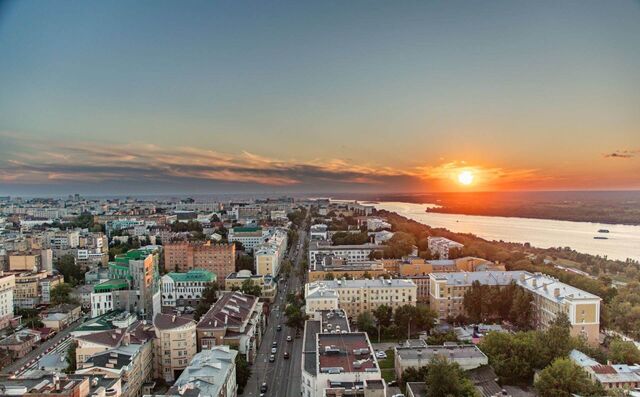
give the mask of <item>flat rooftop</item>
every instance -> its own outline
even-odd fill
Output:
[[[396,355],[400,357],[403,360],[425,360],[425,363],[429,361],[432,357],[438,355],[444,356],[450,360],[476,358],[486,358],[485,354],[475,345],[435,345],[421,348],[409,347],[410,348],[400,347],[396,347]]]
[[[379,370],[370,345],[365,333],[350,333],[346,334],[317,334],[318,348],[318,359],[320,372],[325,373],[363,372],[378,372]]]
[[[335,330],[339,326],[341,330],[346,330],[348,333],[350,330],[349,323],[346,314],[341,308],[337,310],[324,310],[320,311],[322,318],[322,328],[329,330],[327,325],[331,324],[331,330]]]

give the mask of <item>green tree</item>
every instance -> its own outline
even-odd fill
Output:
[[[622,363],[630,365],[637,363],[640,363],[640,352],[633,342],[627,342],[620,339],[616,338],[610,342],[609,347],[609,358],[612,362],[617,363]]]
[[[395,325],[397,325],[398,329],[397,337],[402,338],[409,337],[423,331],[430,331],[434,324],[434,320],[438,317],[435,313],[429,309],[423,306],[404,305],[397,308],[396,309],[393,316]]]
[[[329,272],[325,274],[324,279],[325,280],[333,280],[335,279],[335,275],[331,272]]]
[[[369,335],[373,335],[376,329],[373,316],[370,311],[365,311],[358,315],[356,323],[359,331],[363,332],[367,332]]]
[[[415,237],[411,234],[399,231],[394,233],[393,237],[388,241],[384,250],[384,256],[387,258],[400,258],[407,255],[411,254],[416,243]]]
[[[384,305],[380,305],[373,311],[373,315],[378,325],[385,328],[391,325],[392,320],[393,316],[393,310],[390,306]]]
[[[236,272],[242,270],[248,270],[252,272],[253,272],[254,268],[254,260],[253,256],[241,253],[239,253],[236,258],[235,266]]]
[[[56,268],[64,278],[64,281],[72,285],[76,285],[84,280],[84,272],[80,266],[76,265],[74,255],[67,254],[60,257],[57,262]]]
[[[251,295],[256,297],[260,297],[262,293],[262,289],[259,285],[254,283],[252,279],[248,279],[244,281],[243,282],[240,289],[241,292],[247,295]]]
[[[453,331],[450,331],[445,333],[437,333],[428,337],[427,342],[428,345],[442,345],[446,342],[459,342],[459,341],[456,335]]]
[[[218,286],[216,283],[212,283],[204,289],[200,301],[196,307],[194,314],[194,320],[197,321],[204,315],[217,300]]]
[[[65,372],[68,374],[73,373],[75,372],[77,368],[76,357],[76,350],[77,346],[75,342],[72,341],[67,351],[66,356],[66,360],[68,364],[67,369],[66,367]]]
[[[402,382],[405,384],[409,382],[424,382],[426,378],[427,372],[427,366],[423,366],[418,368],[416,367],[409,367],[405,369],[402,373]]]
[[[50,294],[50,303],[53,305],[57,305],[67,303],[78,303],[78,301],[74,299],[70,296],[72,289],[71,284],[63,283],[58,285],[51,289]]]
[[[242,394],[245,387],[251,375],[251,369],[246,359],[245,355],[238,352],[235,360],[236,372],[236,382],[238,386],[238,395]]]
[[[450,362],[445,356],[435,355],[426,367],[426,376],[425,381],[428,394],[431,397],[479,397],[480,395],[475,389],[473,385],[465,375],[457,363]]]
[[[589,378],[588,374],[577,365],[567,358],[557,358],[552,364],[541,371],[534,385],[537,392],[540,397],[570,397],[574,395],[589,396],[600,396],[606,394],[598,385],[593,383]]]
[[[549,365],[553,360],[559,357],[567,357],[573,346],[573,342],[570,335],[571,325],[566,314],[562,313],[558,313],[556,317],[547,330],[543,334],[540,348],[543,354],[543,358],[542,367]]]

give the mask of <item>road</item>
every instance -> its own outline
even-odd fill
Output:
[[[255,363],[252,368],[252,374],[245,388],[243,396],[260,396],[260,386],[264,381],[269,386],[266,396],[293,397],[301,395],[301,367],[302,345],[302,331],[299,338],[295,338],[295,330],[285,325],[286,319],[284,312],[286,297],[288,293],[298,291],[302,284],[299,275],[304,278],[304,272],[301,265],[302,260],[305,256],[304,244],[306,240],[306,230],[308,226],[306,219],[298,231],[298,242],[290,249],[289,256],[293,263],[292,270],[288,279],[281,281],[280,289],[276,300],[271,311],[267,329],[262,340]],[[269,362],[273,340],[278,343],[275,363]],[[289,360],[284,358],[284,352],[288,352],[290,356]],[[282,331],[277,331],[277,324],[282,325]],[[293,337],[291,342],[286,341],[287,336]]]
[[[49,348],[56,351],[63,349],[67,351],[70,341],[69,333],[82,324],[82,318],[60,332],[59,332],[50,339],[40,344],[37,348],[30,352],[24,357],[3,368],[0,373],[5,374],[12,373],[17,370],[21,373],[33,368],[37,365],[38,360],[46,353]]]

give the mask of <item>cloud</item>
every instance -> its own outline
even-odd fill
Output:
[[[623,159],[633,158],[640,154],[640,149],[636,149],[638,150],[617,150],[613,152],[605,154],[604,155],[605,158],[625,158]]]
[[[456,161],[431,165],[425,164],[401,169],[373,164],[360,164],[337,158],[319,158],[306,160],[273,158],[250,152],[228,153],[201,147],[182,146],[167,147],[146,143],[120,143],[114,144],[84,141],[66,142],[62,141],[54,142],[13,134],[0,134],[0,181],[17,185],[31,185],[108,184],[135,188],[144,184],[175,189],[179,186],[184,188],[241,185],[261,186],[266,188],[315,191],[349,190],[398,191],[448,190],[456,187],[456,175],[463,170],[473,170],[478,188],[512,186],[535,180],[546,180],[537,169],[508,169],[469,164],[463,161]],[[2,147],[12,148],[3,153]]]

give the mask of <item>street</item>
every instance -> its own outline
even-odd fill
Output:
[[[306,254],[304,248],[306,237],[307,220],[298,231],[298,241],[290,250],[289,255],[293,263],[292,270],[289,277],[282,281],[277,299],[273,304],[269,319],[267,328],[257,355],[256,362],[252,367],[252,373],[243,393],[244,396],[260,396],[260,385],[264,382],[269,386],[265,396],[299,396],[301,392],[301,372],[302,336],[295,338],[295,330],[286,326],[286,318],[284,311],[286,304],[286,297],[288,293],[295,293],[301,286],[300,277],[296,276],[298,271],[304,276],[301,262]],[[273,341],[277,341],[277,350],[275,362],[269,363]],[[289,360],[284,358],[284,352],[288,352],[290,356]],[[286,339],[290,334],[292,341],[288,343]],[[282,330],[277,332],[277,327],[280,323]]]
[[[70,326],[57,333],[55,336],[39,345],[37,348],[30,352],[24,357],[3,368],[0,373],[5,374],[12,373],[18,370],[21,373],[33,368],[37,365],[39,359],[46,353],[49,348],[52,348],[52,351],[59,352],[66,351],[68,348],[71,340],[68,334],[83,323],[81,319]]]

